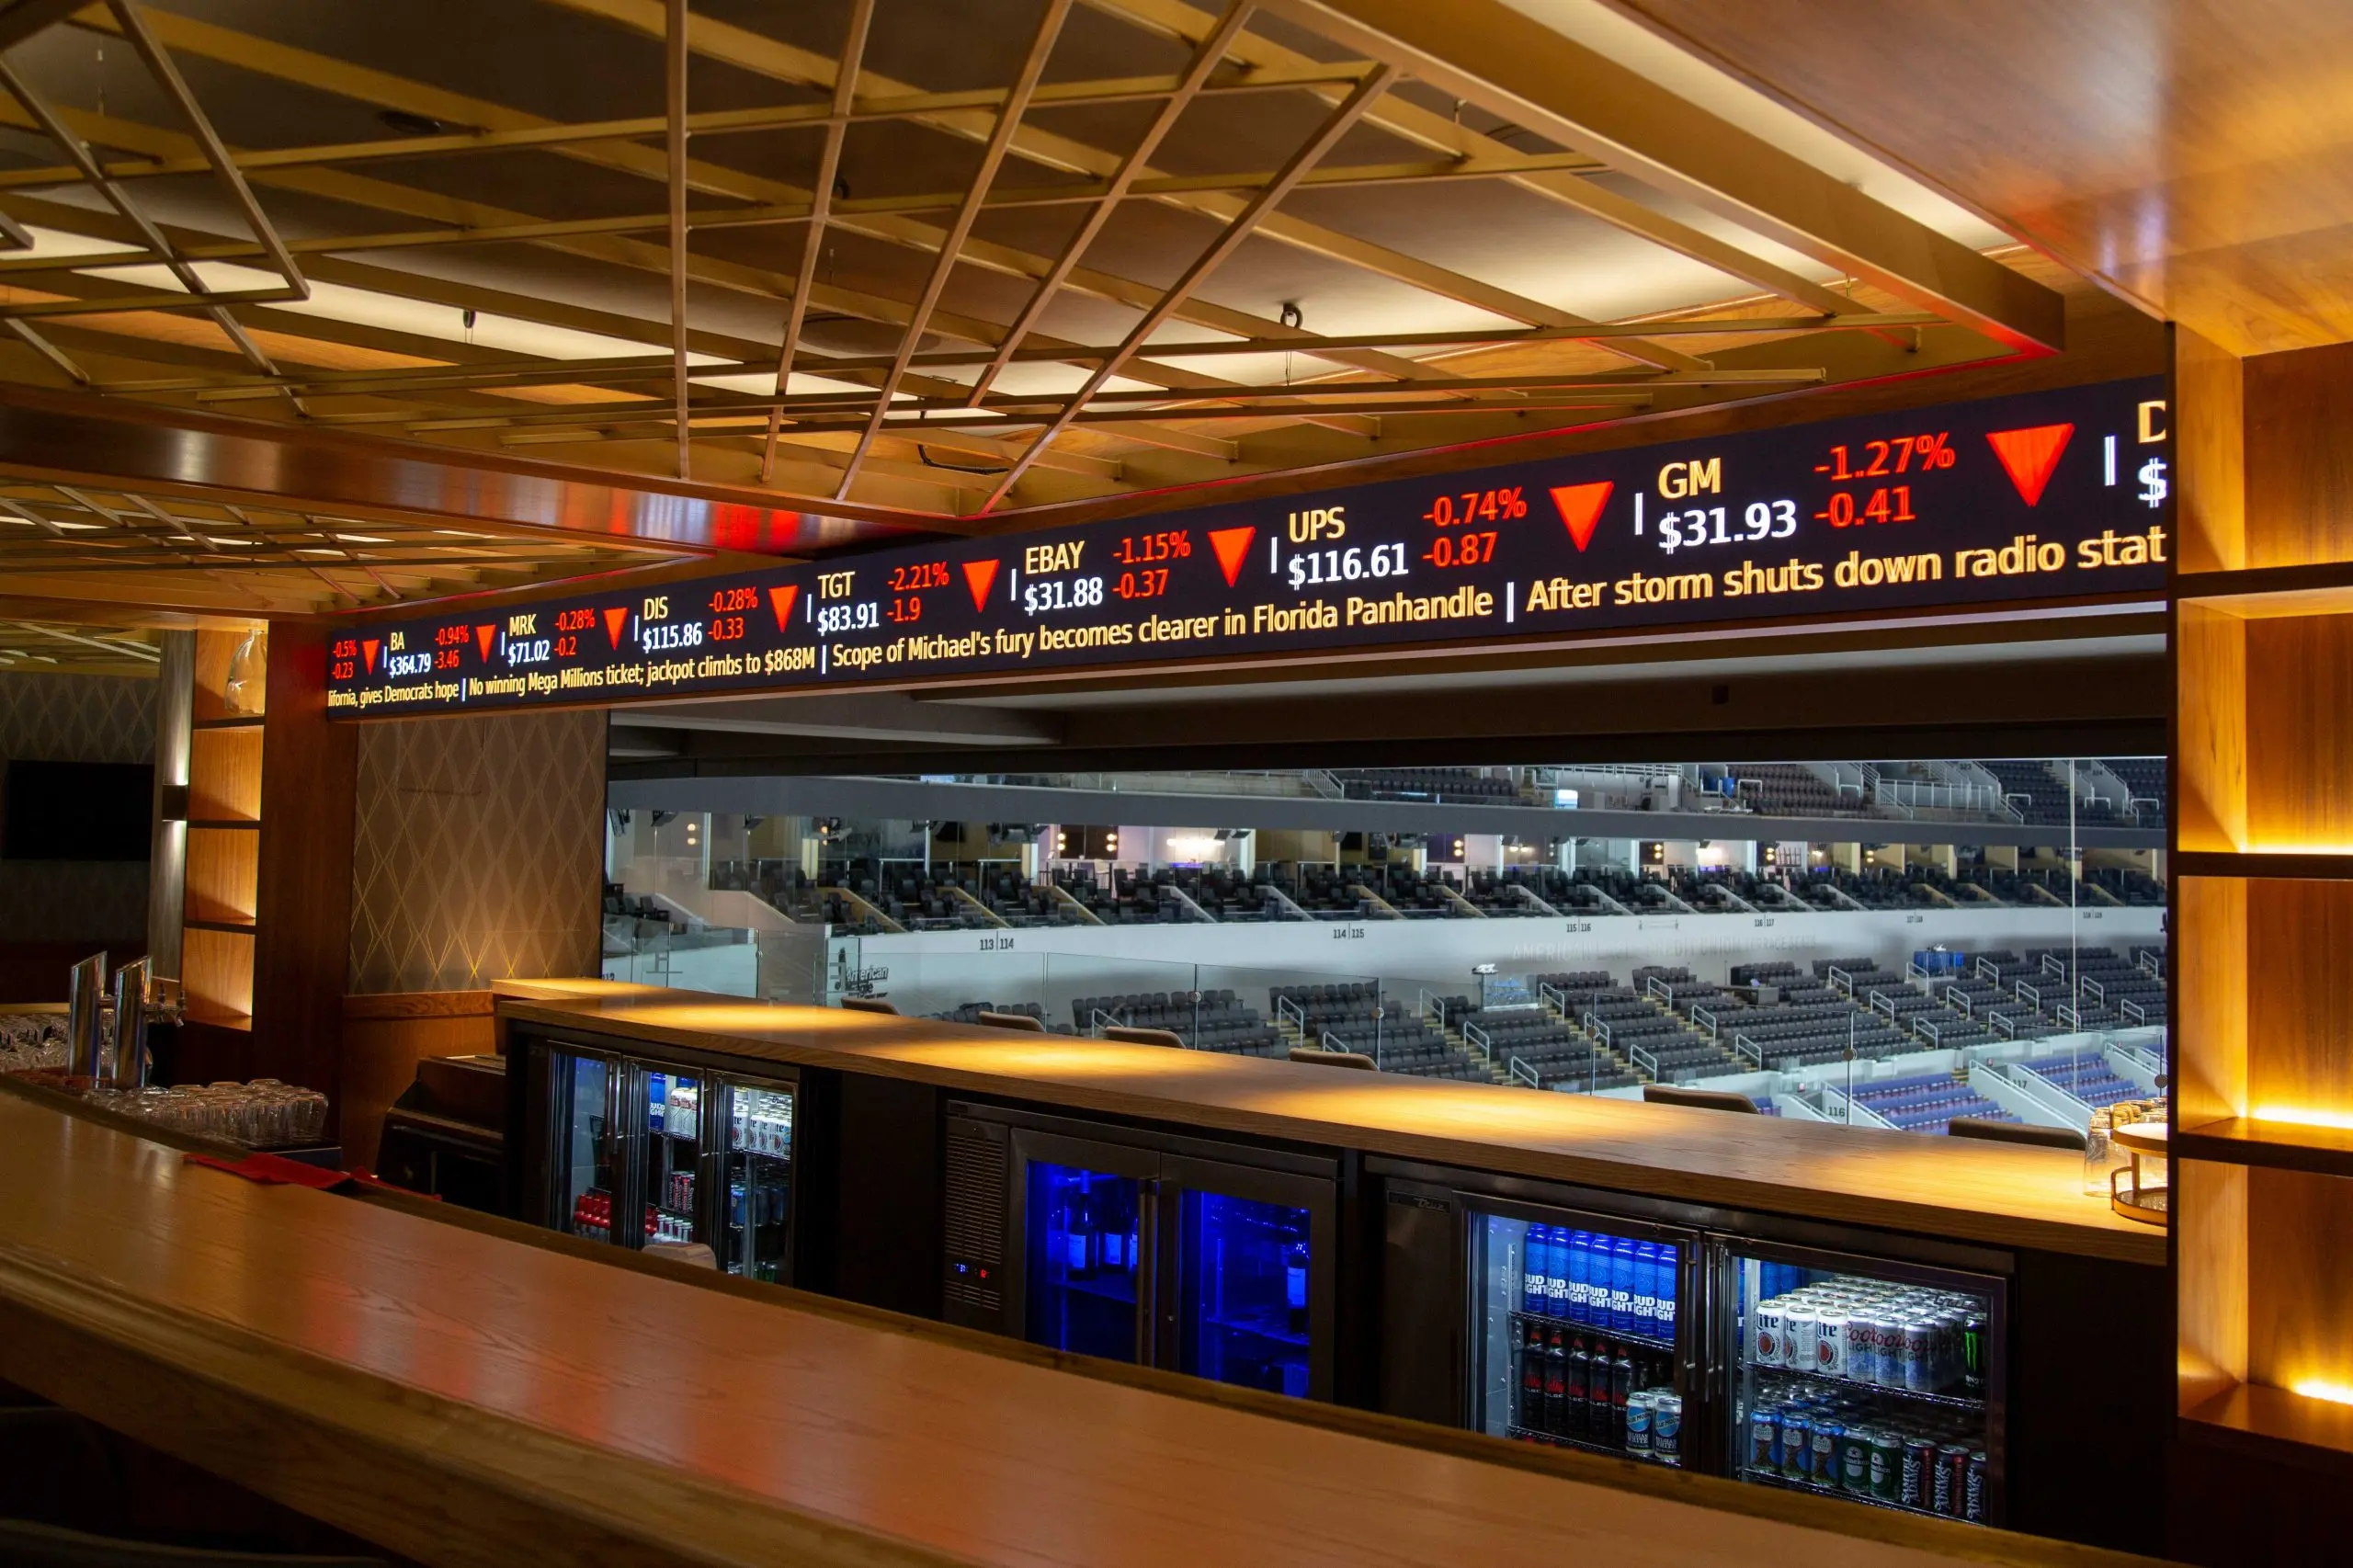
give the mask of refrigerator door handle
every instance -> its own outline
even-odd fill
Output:
[[[1136,1264],[1135,1364],[1141,1367],[1157,1366],[1159,1337],[1163,1189],[1158,1178],[1141,1178],[1136,1185],[1139,1225]]]

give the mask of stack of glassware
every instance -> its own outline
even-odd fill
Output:
[[[119,1089],[102,1085],[89,1089],[85,1097],[93,1106],[179,1131],[256,1148],[285,1148],[318,1143],[324,1131],[328,1105],[325,1095],[265,1077],[245,1084],[226,1082],[168,1088]]]
[[[0,1013],[0,1074],[65,1068],[70,1062],[70,1050],[65,1017],[61,1012]]]

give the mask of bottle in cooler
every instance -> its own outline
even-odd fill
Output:
[[[1633,1331],[1632,1310],[1635,1244],[1631,1238],[1618,1237],[1610,1243],[1610,1263],[1608,1278],[1608,1330],[1615,1335],[1624,1335]]]
[[[1526,1228],[1522,1259],[1520,1309],[1523,1313],[1534,1315],[1546,1312],[1547,1278],[1552,1232],[1549,1226],[1531,1222]]]
[[[1580,1439],[1587,1438],[1590,1431],[1590,1394],[1594,1360],[1582,1336],[1573,1336],[1566,1360],[1563,1415],[1565,1426],[1559,1429],[1559,1435]]]
[[[1309,1248],[1305,1239],[1294,1233],[1284,1252],[1288,1324],[1290,1334],[1303,1336],[1309,1329]],[[1116,1235],[1107,1235],[1107,1244],[1119,1239]],[[1125,1226],[1115,1228],[1123,1232]]]
[[[1607,1436],[1597,1439],[1614,1449],[1626,1447],[1626,1426],[1628,1403],[1632,1392],[1633,1372],[1631,1361],[1622,1351],[1608,1361],[1608,1427]]]
[[[1572,1284],[1569,1310],[1574,1321],[1591,1327],[1597,1324],[1595,1309],[1597,1291],[1597,1238],[1592,1233],[1581,1230],[1574,1232],[1570,1248],[1569,1268]],[[1605,1258],[1599,1265],[1599,1282],[1606,1286],[1607,1267]]]
[[[1588,1291],[1591,1234],[1564,1226],[1554,1228],[1555,1250],[1562,1290],[1548,1310],[1570,1322],[1582,1324],[1589,1322],[1586,1301]]]
[[[1657,1334],[1656,1300],[1661,1249],[1654,1242],[1636,1243],[1633,1269],[1631,1332],[1649,1335]]]
[[[1082,1177],[1077,1197],[1066,1209],[1066,1244],[1065,1273],[1069,1278],[1083,1279],[1092,1277],[1097,1255],[1091,1187]]]
[[[1542,1430],[1556,1437],[1568,1430],[1569,1416],[1566,1412],[1568,1358],[1566,1331],[1559,1326],[1547,1331],[1544,1380],[1544,1418]]]
[[[1674,1340],[1677,1331],[1677,1301],[1679,1284],[1677,1250],[1672,1244],[1662,1244],[1658,1249],[1658,1263],[1654,1289],[1654,1315],[1653,1332],[1663,1339]]]
[[[1526,1325],[1520,1342],[1519,1393],[1516,1424],[1523,1432],[1536,1433],[1544,1430],[1545,1413],[1546,1374],[1544,1331],[1540,1325],[1530,1324]]]
[[[1545,1274],[1546,1283],[1544,1310],[1548,1316],[1565,1321],[1573,1318],[1574,1273],[1574,1261],[1571,1230],[1566,1227],[1550,1227],[1550,1243],[1546,1255]]]

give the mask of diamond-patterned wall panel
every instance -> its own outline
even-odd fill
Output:
[[[593,712],[393,722],[367,725],[360,730],[357,784],[350,988],[354,994],[472,989],[508,977],[594,975],[597,971],[605,792],[606,716]]]
[[[152,763],[156,737],[156,682],[137,677],[0,672],[0,766],[12,759],[120,763]],[[131,942],[134,950],[144,950],[150,870],[145,862],[0,861],[0,942]]]

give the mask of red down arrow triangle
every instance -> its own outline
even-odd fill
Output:
[[[1551,487],[1550,494],[1577,550],[1583,553],[1590,540],[1614,488],[1613,481],[1602,481],[1574,485]]]
[[[2072,422],[1987,433],[1987,438],[2024,502],[2030,507],[2037,506],[2075,429]]]

